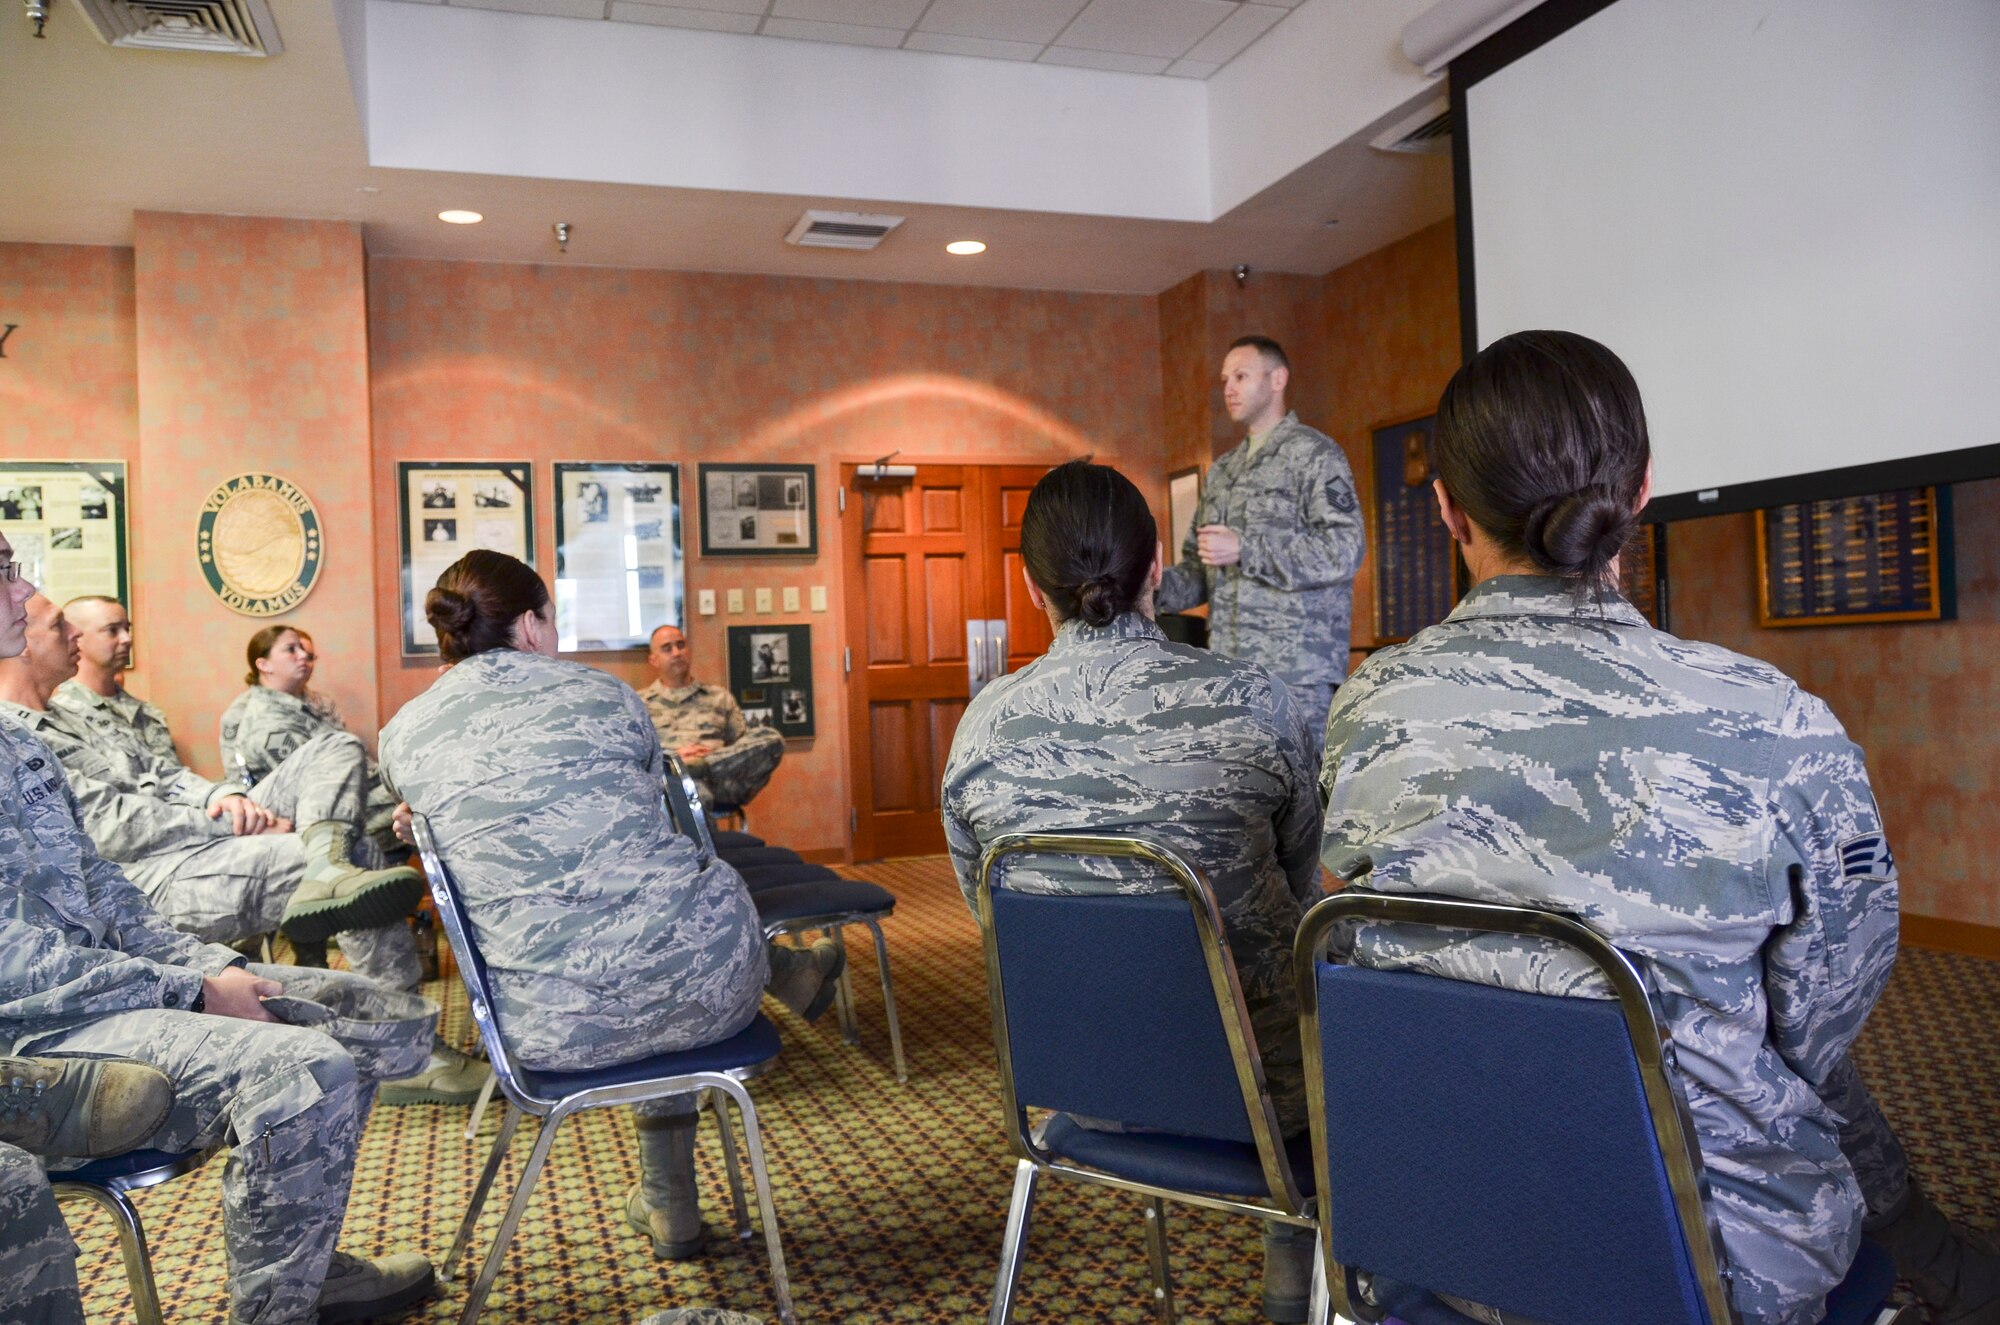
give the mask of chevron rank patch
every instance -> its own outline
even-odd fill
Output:
[[[1895,866],[1893,856],[1883,833],[1876,832],[1855,836],[1840,844],[1843,877],[1860,877],[1886,878],[1894,874]]]

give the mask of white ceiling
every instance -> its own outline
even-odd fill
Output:
[[[572,19],[646,24],[1059,65],[1117,72],[1207,79],[1286,18],[1298,0],[676,0],[407,0]]]
[[[1369,136],[1436,92],[1428,86],[1212,221],[1164,221],[925,203],[855,194],[666,187],[372,165],[332,6],[322,0],[272,0],[285,51],[272,59],[115,50],[100,43],[74,7],[57,7],[45,41],[32,40],[16,9],[0,16],[0,208],[0,241],[129,245],[136,209],[357,221],[371,255],[769,274],[1153,294],[1200,270],[1247,264],[1255,270],[1321,274],[1450,214],[1450,171],[1444,159],[1384,155],[1365,146]],[[862,254],[790,247],[781,238],[804,207],[890,211],[910,218],[878,251]],[[969,236],[988,242],[989,252],[968,260],[944,255],[944,242]],[[449,226],[434,219],[446,207],[471,207],[488,217],[481,226]],[[568,254],[558,254],[550,226],[560,219],[574,226]],[[916,62],[948,58],[901,52],[893,59]]]

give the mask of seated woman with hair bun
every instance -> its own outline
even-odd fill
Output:
[[[979,855],[1001,833],[1093,830],[1141,835],[1178,850],[1204,869],[1213,885],[1282,1129],[1290,1136],[1304,1130],[1304,1083],[1290,945],[1306,906],[1319,895],[1317,747],[1282,683],[1258,665],[1168,642],[1152,617],[1162,560],[1153,516],[1138,489],[1113,468],[1076,461],[1056,467],[1035,485],[1022,516],[1021,553],[1030,597],[1056,628],[1046,655],[989,685],[966,707],[943,778],[943,819],[952,862],[969,904],[976,898]],[[1008,869],[1010,887],[1054,893],[1160,892],[1176,888],[1149,866],[1111,860],[1074,864],[1029,856]],[[1305,1320],[1312,1254],[1311,1232],[1266,1222],[1265,1311],[1275,1321]]]
[[[1861,755],[1826,705],[1769,664],[1656,630],[1617,591],[1617,561],[1649,497],[1650,442],[1637,384],[1607,347],[1571,332],[1529,331],[1499,339],[1459,369],[1440,400],[1433,443],[1439,508],[1476,584],[1442,623],[1375,655],[1340,688],[1326,734],[1326,865],[1369,890],[1440,894],[1568,912],[1636,960],[1661,999],[1726,1255],[1728,1293],[1746,1325],[1808,1325],[1823,1318],[1825,1294],[1847,1274],[1864,1230],[1890,1249],[1902,1273],[1956,1325],[2000,1323],[2000,1260],[1959,1235],[1909,1178],[1903,1152],[1847,1056],[1892,968],[1898,939],[1898,879]],[[1366,926],[1353,938],[1356,961],[1549,994],[1609,997],[1594,969],[1539,940]]]
[[[844,963],[842,947],[828,938],[803,951],[768,944],[741,876],[720,859],[701,864],[694,843],[675,829],[663,799],[664,756],[644,705],[631,688],[607,673],[556,657],[557,636],[550,594],[534,570],[504,553],[470,551],[441,575],[425,602],[447,669],[382,730],[384,773],[414,813],[425,816],[458,889],[491,980],[500,1032],[519,1063],[555,1072],[600,1068],[726,1040],[750,1024],[765,989],[809,1021],[825,1011]],[[643,1179],[624,1200],[627,1220],[652,1238],[657,1256],[692,1258],[705,1242],[694,1170],[695,1097],[677,1096],[635,1107]]]

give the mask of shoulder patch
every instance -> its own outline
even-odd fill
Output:
[[[1879,832],[1872,832],[1847,839],[1839,845],[1843,876],[1849,878],[1887,878],[1895,872],[1895,863],[1885,836]]]
[[[1353,512],[1356,507],[1356,500],[1350,488],[1337,479],[1328,479],[1325,485],[1325,492],[1328,503],[1338,512],[1345,514]]]

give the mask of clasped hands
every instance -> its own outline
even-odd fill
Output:
[[[1241,556],[1241,538],[1237,533],[1226,526],[1218,524],[1202,525],[1197,530],[1197,555],[1204,565],[1218,567],[1231,566],[1239,563]]]

